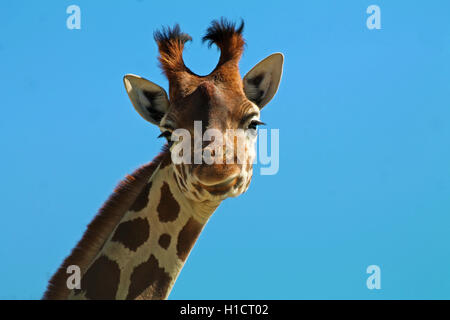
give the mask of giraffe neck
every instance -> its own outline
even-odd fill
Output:
[[[95,254],[81,266],[81,289],[75,289],[67,292],[67,298],[72,299],[163,299],[167,298],[190,252],[203,228],[219,203],[195,202],[184,196],[179,187],[175,178],[172,165],[167,159],[160,162],[152,174],[141,183],[139,190],[135,190],[136,195],[130,205],[124,209],[124,213],[108,234]],[[60,269],[78,261],[70,261],[70,255]],[[52,298],[52,294],[47,294],[47,298]],[[170,160],[170,152],[166,155]]]

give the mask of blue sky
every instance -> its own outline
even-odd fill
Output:
[[[280,171],[274,176],[255,175],[249,191],[241,197],[224,201],[211,219],[196,245],[170,296],[176,299],[450,299],[450,30],[448,1],[295,1],[289,2],[215,1],[108,1],[23,1],[1,0],[0,5],[0,102],[2,113],[0,120],[2,231],[0,235],[0,299],[39,299],[48,279],[79,239],[88,223],[122,177],[157,154],[163,142],[157,139],[158,129],[141,119],[133,109],[122,84],[122,76],[127,73],[139,74],[167,88],[167,82],[156,65],[157,50],[151,35],[157,27],[177,23],[194,38],[185,51],[185,62],[195,73],[208,74],[218,61],[218,52],[201,44],[200,40],[211,20],[223,16],[233,20],[244,19],[247,48],[240,65],[242,75],[261,59],[273,52],[283,52],[285,56],[284,75],[277,95],[261,114],[270,129],[280,129]],[[66,7],[72,4],[80,5],[82,15],[82,30],[67,30],[66,25]],[[367,290],[366,267],[373,264],[381,267],[381,290]],[[366,8],[375,3],[381,8],[381,30],[368,30]]]

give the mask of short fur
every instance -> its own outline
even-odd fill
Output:
[[[170,161],[170,152],[166,144],[158,156],[150,163],[143,166],[127,177],[119,183],[114,192],[105,203],[92,222],[88,225],[87,229],[82,238],[50,280],[43,299],[67,299],[69,292],[66,284],[67,276],[67,267],[71,265],[76,265],[80,267],[82,275],[84,273],[100,250],[112,232],[139,194],[142,189],[160,164],[165,161]]]

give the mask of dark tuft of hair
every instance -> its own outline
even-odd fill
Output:
[[[222,43],[230,38],[235,35],[241,35],[243,31],[244,27],[244,21],[241,19],[240,25],[236,28],[236,23],[227,20],[227,19],[223,17],[219,20],[214,20],[211,22],[211,26],[207,29],[207,33],[202,39],[203,42],[208,42],[208,47],[210,47],[214,44],[218,44]]]
[[[183,44],[189,41],[192,41],[192,39],[188,34],[181,32],[181,30],[179,24],[174,24],[176,25],[172,28],[168,26],[162,27],[162,29],[154,32],[154,40],[161,46],[166,46],[168,42],[172,41],[173,40],[178,41]]]
[[[158,45],[160,55],[159,58],[160,64],[164,72],[168,78],[173,78],[176,73],[184,71],[190,72],[183,63],[183,52],[185,43],[193,39],[186,33],[182,33],[178,24],[175,24],[174,27],[164,27],[154,33],[154,38]]]

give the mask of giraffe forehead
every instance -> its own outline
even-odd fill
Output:
[[[251,103],[245,96],[242,89],[233,87],[229,84],[209,80],[205,80],[200,83],[194,88],[185,97],[174,99],[171,103],[171,108],[161,124],[173,124],[177,127],[192,129],[195,121],[201,121],[204,127],[212,126],[219,127],[240,120],[241,115]]]

